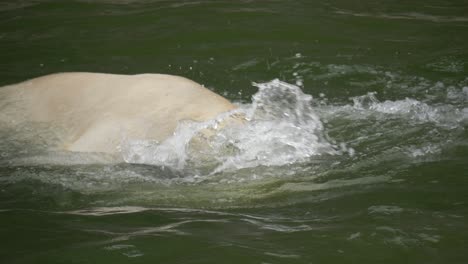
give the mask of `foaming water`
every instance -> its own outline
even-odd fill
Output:
[[[365,95],[352,98],[353,102],[353,108],[360,110],[368,110],[369,112],[404,116],[408,119],[417,123],[426,122],[432,122],[441,126],[447,126],[453,128],[458,126],[461,122],[466,120],[467,116],[464,112],[451,105],[430,106],[427,104],[414,99],[406,98],[402,100],[398,100],[394,101],[388,100],[381,102],[376,98],[376,93],[371,92]]]
[[[137,163],[171,167],[178,170],[188,169],[192,170],[198,166],[206,167],[207,165],[213,168],[211,173],[261,166],[279,166],[307,161],[313,157],[326,154],[331,155],[341,154],[337,147],[326,140],[323,125],[311,104],[312,96],[303,93],[299,87],[277,80],[266,83],[254,84],[260,89],[252,98],[252,104],[240,105],[238,109],[226,114],[222,114],[216,119],[201,123],[187,121],[180,123],[173,136],[160,143],[152,141],[130,140],[124,144],[121,149],[125,161],[131,163]]]
[[[59,151],[55,148],[46,149],[48,137],[56,141],[60,141],[50,128],[39,129],[23,129],[23,125],[14,131],[2,131],[8,140],[2,141],[3,149],[1,163],[6,176],[0,178],[0,184],[46,184],[45,189],[55,186],[87,195],[93,195],[94,206],[175,206],[197,208],[217,208],[285,205],[293,203],[323,201],[355,192],[354,186],[375,186],[401,182],[395,175],[416,163],[443,159],[443,153],[462,143],[467,117],[464,105],[466,89],[449,88],[445,102],[424,101],[406,97],[394,100],[379,100],[379,94],[375,92],[350,97],[347,103],[332,103],[332,99],[322,94],[317,98],[304,93],[299,86],[276,80],[264,83],[253,83],[259,90],[252,97],[252,103],[239,104],[237,109],[205,122],[182,121],[172,136],[161,142],[127,139],[121,144],[119,156],[103,155],[96,153],[75,153]],[[138,211],[140,207],[130,207]]]

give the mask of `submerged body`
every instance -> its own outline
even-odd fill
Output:
[[[124,75],[93,73],[59,73],[36,78],[21,83],[0,87],[1,109],[0,120],[2,124],[14,125],[25,122],[32,123],[47,123],[62,128],[63,148],[69,151],[114,153],[125,139],[141,139],[162,141],[173,133],[179,121],[184,120],[205,121],[213,118],[219,114],[236,108],[229,101],[194,82],[182,77],[159,74]]]

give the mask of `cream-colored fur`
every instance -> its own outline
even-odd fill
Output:
[[[94,73],[59,73],[36,78],[20,83],[0,88],[0,97],[7,102],[2,107],[16,110],[0,109],[10,115],[2,118],[16,120],[38,122],[48,122],[56,124],[65,129],[67,142],[63,142],[64,148],[71,151],[115,153],[123,138],[164,140],[173,133],[177,125],[178,121],[188,119],[198,121],[210,120],[217,115],[235,108],[229,101],[194,82],[185,78],[170,75],[156,74],[122,75]]]

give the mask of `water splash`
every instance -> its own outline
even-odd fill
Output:
[[[448,104],[445,104],[437,106],[431,106],[423,102],[409,98],[394,101],[388,100],[381,102],[377,99],[375,92],[370,92],[365,95],[351,98],[353,102],[353,108],[359,110],[366,110],[372,113],[378,113],[404,116],[408,119],[418,123],[431,122],[440,126],[455,127],[459,126],[460,123],[466,119],[462,111]]]
[[[97,198],[96,206],[148,205],[221,208],[245,206],[252,206],[252,201],[265,205],[289,204],[309,200],[327,200],[355,191],[354,186],[388,184],[400,180],[394,178],[397,173],[417,163],[442,159],[446,151],[462,142],[467,113],[465,104],[467,89],[438,87],[443,90],[446,101],[437,103],[432,101],[403,96],[396,100],[379,100],[376,93],[366,93],[350,98],[351,101],[339,102],[322,94],[316,99],[302,91],[298,86],[277,80],[264,83],[253,83],[259,90],[252,98],[252,103],[238,105],[237,109],[205,122],[184,121],[180,123],[174,134],[162,142],[147,140],[128,139],[121,144],[120,158],[104,157],[98,154],[62,152],[42,148],[51,144],[39,143],[32,145],[27,142],[38,139],[37,135],[44,131],[21,129],[0,132],[6,136],[0,144],[7,155],[2,158],[5,176],[0,179],[0,184],[38,187],[38,181],[46,191],[43,195],[71,190]],[[53,127],[46,127],[45,131],[54,132]],[[318,196],[310,197],[309,192],[314,192]],[[14,150],[24,148],[23,153]]]
[[[323,125],[312,106],[312,96],[303,93],[299,87],[277,80],[265,83],[253,83],[259,90],[252,98],[252,104],[241,105],[234,111],[223,114],[212,120],[200,123],[187,121],[180,123],[175,132],[171,137],[162,142],[139,140],[128,140],[120,148],[125,161],[131,163],[139,163],[170,167],[179,170],[192,170],[202,167],[207,168],[213,173],[229,170],[261,166],[279,166],[307,161],[314,156],[326,154],[335,155],[341,153],[336,146],[328,142],[325,137]]]

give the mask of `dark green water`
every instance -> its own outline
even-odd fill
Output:
[[[36,163],[22,157],[30,157],[31,147],[27,141],[14,141],[1,130],[0,189],[0,263],[468,263],[468,231],[468,4],[464,1],[169,1],[133,0],[61,1],[26,0],[0,3],[0,86],[55,72],[80,71],[131,74],[149,72],[182,75],[201,83],[235,102],[249,104],[257,90],[250,82],[263,83],[276,78],[301,87],[304,93],[314,96],[311,105],[323,123],[327,140],[338,146],[343,145],[343,151],[335,155],[322,154],[292,162],[276,163],[225,170],[197,178],[193,171],[175,171],[163,166],[122,164],[78,164]],[[8,151],[13,144],[16,151]]]

